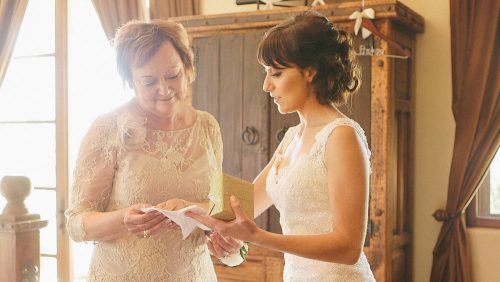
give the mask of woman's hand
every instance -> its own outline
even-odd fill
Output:
[[[258,232],[260,230],[253,221],[246,216],[243,211],[241,207],[240,202],[235,196],[231,196],[231,205],[236,218],[229,222],[222,221],[206,215],[197,214],[192,212],[186,212],[186,216],[188,216],[196,220],[210,228],[224,237],[232,237],[243,241],[254,242]]]
[[[185,200],[176,198],[173,198],[161,203],[156,205],[155,207],[160,208],[166,210],[175,211],[186,207],[187,206],[187,202]]]
[[[243,241],[229,237],[225,237],[215,232],[211,232],[208,236],[207,246],[211,254],[218,258],[227,257],[228,255],[238,253],[243,245]]]
[[[174,198],[161,203],[156,205],[155,207],[166,210],[170,210],[173,211],[181,209],[187,206],[188,205],[186,201],[182,199]],[[169,219],[167,219],[166,224],[165,226],[170,229],[180,229],[180,227],[174,222]]]
[[[128,231],[138,237],[143,238],[148,238],[155,233],[160,229],[167,224],[165,220],[166,218],[162,213],[156,212],[145,213],[140,210],[143,208],[151,207],[151,205],[145,204],[137,204],[130,207],[126,210],[124,215],[123,222]]]

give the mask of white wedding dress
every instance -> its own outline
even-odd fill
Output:
[[[332,131],[339,126],[351,126],[365,143],[365,157],[369,158],[370,153],[363,130],[356,122],[347,118],[340,118],[332,121],[317,133],[315,143],[307,155],[302,155],[295,161],[277,169],[282,159],[287,146],[300,129],[299,125],[288,130],[276,153],[275,161],[269,172],[266,182],[266,191],[279,211],[282,230],[284,235],[303,235],[322,234],[332,232],[332,210],[329,203],[327,185],[327,174],[324,157],[327,140]],[[357,263],[353,265],[338,264],[309,259],[294,255],[285,253],[284,282],[298,281],[309,281],[319,282],[324,281],[333,281],[346,282],[353,281],[375,281],[364,253],[362,253]]]
[[[198,110],[195,124],[189,128],[170,131],[154,130],[145,127],[145,118],[133,114],[124,107],[111,113],[101,116],[92,125],[82,143],[75,171],[70,207],[66,212],[69,235],[76,241],[86,241],[86,234],[82,219],[87,212],[100,211],[112,211],[128,207],[138,203],[148,203],[154,205],[172,198],[180,198],[195,202],[207,201],[211,183],[222,171],[222,142],[218,122],[209,114]],[[201,229],[195,230],[186,240],[182,240],[180,230],[172,229],[165,229],[147,239],[130,234],[115,240],[98,242],[95,246],[89,271],[88,281],[217,281],[215,271],[207,248],[204,234]]]

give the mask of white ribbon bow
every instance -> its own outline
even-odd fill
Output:
[[[363,18],[374,19],[375,17],[375,11],[371,8],[367,8],[369,9],[364,9],[362,12],[356,11],[349,16],[349,19],[354,19],[356,20],[354,30],[355,35],[357,35],[362,24],[362,20]],[[371,35],[371,31],[363,27],[362,30],[362,34],[363,40]]]
[[[279,1],[277,0],[264,0],[265,4],[265,9],[272,9],[274,8],[274,4],[272,3],[277,2]]]
[[[326,5],[324,1],[322,0],[314,0],[312,4],[311,5],[311,6],[322,5]]]

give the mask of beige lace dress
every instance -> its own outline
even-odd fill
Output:
[[[86,233],[82,219],[85,213],[93,211],[111,211],[127,207],[139,203],[148,203],[154,205],[172,198],[180,198],[195,202],[207,201],[211,180],[222,172],[222,141],[218,122],[208,112],[198,111],[195,123],[189,128],[171,131],[152,130],[145,127],[146,119],[133,114],[123,108],[98,118],[92,125],[82,143],[74,175],[70,207],[66,212],[68,222],[67,226],[71,238],[76,241],[86,241]],[[147,240],[130,234],[115,240],[99,242],[95,246],[89,271],[89,281],[217,281],[205,240],[204,233],[198,228],[186,240],[182,240],[180,230],[164,229]]]
[[[351,126],[365,143],[365,158],[371,157],[363,130],[356,122],[347,118],[340,118],[334,120],[318,132],[315,137],[315,143],[307,155],[301,155],[296,161],[278,169],[286,148],[300,129],[299,125],[288,130],[276,153],[275,161],[266,180],[266,191],[280,213],[280,224],[284,235],[307,235],[322,234],[332,232],[332,211],[328,197],[327,172],[324,157],[327,140],[333,130],[339,126]],[[294,255],[285,253],[284,282],[294,281],[301,282],[305,281],[324,282],[370,282],[375,281],[368,262],[364,253],[362,253],[357,263],[350,265],[332,263],[309,259]]]

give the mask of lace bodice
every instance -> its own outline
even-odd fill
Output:
[[[332,232],[332,211],[328,197],[327,174],[324,155],[327,141],[332,131],[339,126],[351,126],[361,138],[365,145],[364,151],[368,159],[370,154],[363,129],[355,122],[347,118],[335,119],[316,134],[315,143],[307,155],[301,155],[296,161],[289,163],[284,167],[279,167],[286,147],[298,132],[299,126],[294,127],[289,129],[277,150],[274,163],[266,180],[266,191],[280,213],[280,224],[285,235],[304,235],[321,234]],[[284,281],[375,281],[369,265],[363,253],[355,265],[348,265],[317,261],[285,253]],[[308,205],[303,203],[314,203],[314,205]]]
[[[212,179],[222,173],[222,142],[218,122],[209,114],[198,110],[195,123],[189,128],[171,131],[153,130],[145,127],[146,119],[136,115],[123,108],[114,112],[99,117],[92,125],[82,143],[75,171],[70,207],[66,212],[69,235],[76,241],[86,241],[86,234],[82,218],[89,211],[111,211],[127,207],[139,203],[148,203],[154,205],[175,197],[194,202],[207,201]],[[202,231],[198,229],[183,241],[179,230],[165,229],[148,239],[140,239],[131,234],[115,240],[100,242],[95,246],[89,273],[89,281],[216,281],[215,274]]]

